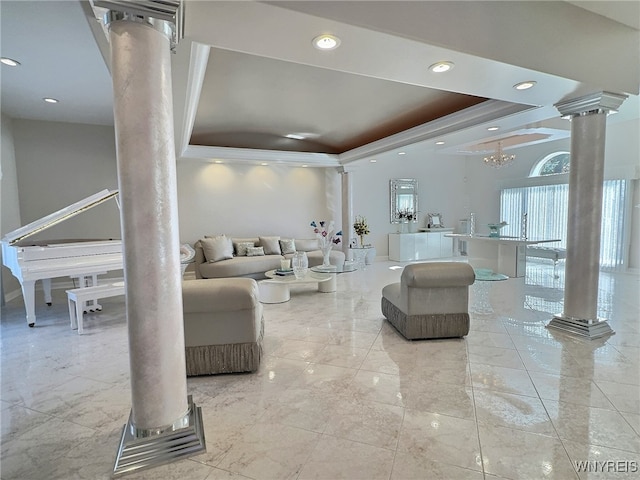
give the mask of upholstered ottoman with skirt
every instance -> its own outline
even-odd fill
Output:
[[[259,300],[258,286],[255,280],[248,278],[226,278],[224,279],[200,279],[183,281],[183,301],[186,366],[187,376],[256,371],[259,367],[262,350],[262,343],[264,327],[263,318],[263,308]]]
[[[382,312],[389,322],[407,339],[426,339],[460,337],[468,334],[470,321],[468,310],[469,286],[474,283],[475,275],[472,267],[466,263],[456,262],[429,262],[406,265],[402,274],[400,282],[385,286],[382,291]]]

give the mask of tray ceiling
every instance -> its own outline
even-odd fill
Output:
[[[328,69],[225,50],[212,48],[210,53],[190,143],[196,145],[339,154],[483,102],[485,98],[445,91]],[[305,139],[287,139],[286,135],[298,135]]]

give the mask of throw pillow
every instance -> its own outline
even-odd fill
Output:
[[[279,241],[280,237],[278,236],[270,236],[268,237],[259,237],[259,243],[264,249],[264,255],[281,255],[281,253]]]
[[[236,255],[239,256],[246,256],[247,254],[247,249],[256,245],[252,242],[239,242],[235,244],[236,251]]]
[[[264,249],[261,245],[260,247],[248,247],[247,250],[247,256],[264,256],[265,254]]]
[[[206,260],[211,263],[232,258],[233,256],[233,247],[230,239],[224,235],[214,237],[210,237],[200,240]]]
[[[279,241],[282,254],[292,254],[296,252],[295,240],[293,239],[282,239]]]

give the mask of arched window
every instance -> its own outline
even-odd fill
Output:
[[[570,153],[565,151],[559,151],[547,155],[534,165],[530,173],[530,177],[568,173],[570,166]]]

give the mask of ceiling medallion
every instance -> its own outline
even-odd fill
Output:
[[[495,168],[499,168],[507,166],[511,164],[515,159],[516,155],[512,154],[510,155],[504,154],[501,140],[497,144],[497,148],[495,153],[489,156],[485,156],[483,160],[485,164],[491,167]]]

